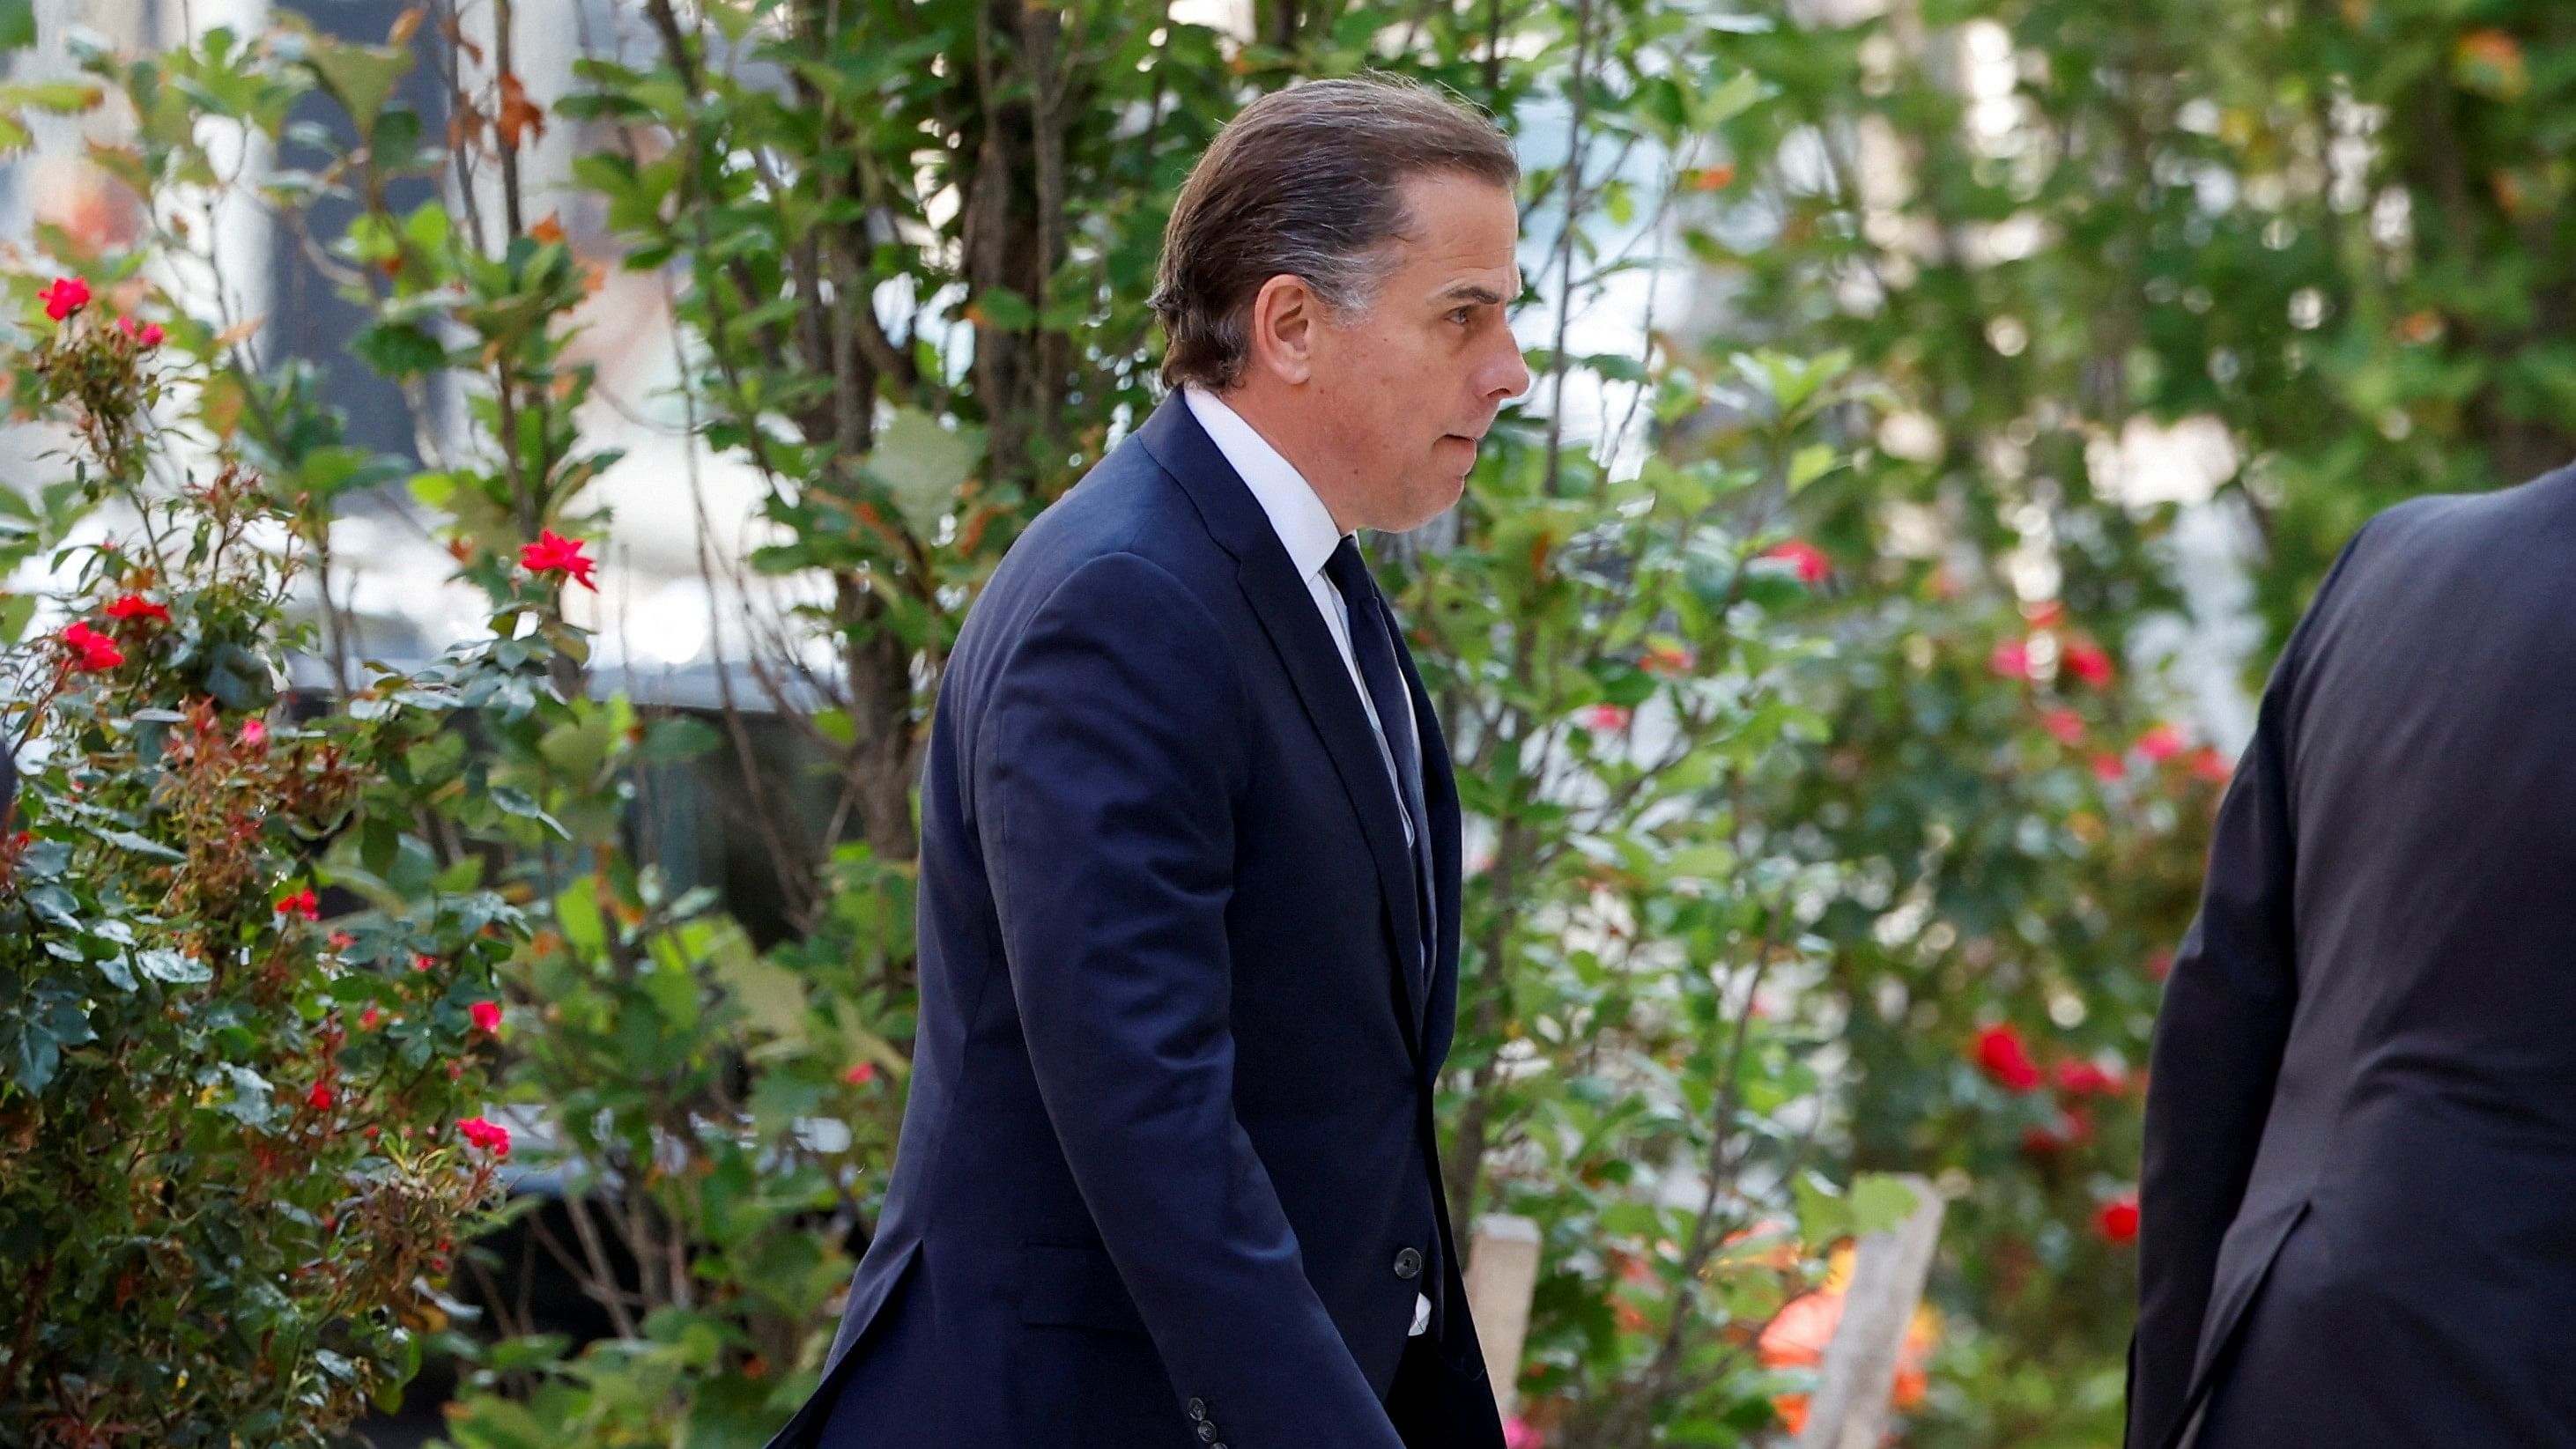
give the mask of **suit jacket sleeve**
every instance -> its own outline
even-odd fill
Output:
[[[2360,543],[2358,532],[2334,564],[2279,658],[2260,702],[2256,728],[2216,817],[2199,911],[2172,963],[2152,1042],[2140,1193],[2140,1314],[2130,1350],[2128,1449],[2160,1449],[2180,1427],[2222,1240],[2238,1211],[2253,1169],[2298,999],[2293,892],[2296,859],[2291,780],[2301,670],[2319,614]]]
[[[1234,801],[1246,786],[1246,703],[1220,630],[1203,606],[1162,567],[1131,553],[1086,562],[1040,608],[1003,666],[979,732],[978,789],[985,857],[1035,1081],[1078,1188],[1172,1378],[1177,1406],[1200,1399],[1216,1440],[1239,1449],[1304,1449],[1317,1445],[1401,1449],[1399,1436],[1305,1275],[1299,1247],[1267,1171],[1234,1113],[1227,908],[1234,880]],[[1176,1406],[1175,1440],[1194,1427]]]

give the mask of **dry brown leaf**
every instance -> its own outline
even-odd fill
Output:
[[[514,73],[504,71],[499,78],[500,103],[494,125],[504,148],[517,149],[523,131],[541,139],[546,125],[543,109],[531,101]]]

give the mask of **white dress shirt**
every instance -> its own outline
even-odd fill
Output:
[[[1307,588],[1337,646],[1380,749],[1410,848],[1415,832],[1380,718],[1358,668],[1350,637],[1348,603],[1323,569],[1345,534],[1300,472],[1245,420],[1216,395],[1196,385],[1183,386],[1185,404],[1260,504]],[[1410,1334],[1425,1332],[1431,1308],[1426,1295],[1419,1293]],[[1421,758],[1418,722],[1407,694],[1405,728],[1414,731],[1416,757]]]

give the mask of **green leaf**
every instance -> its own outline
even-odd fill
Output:
[[[1892,1232],[1917,1209],[1919,1199],[1915,1188],[1901,1178],[1890,1174],[1867,1173],[1857,1176],[1849,1200],[1853,1230],[1861,1234]]]
[[[1795,494],[1834,468],[1838,459],[1835,451],[1829,444],[1817,443],[1802,448],[1794,455],[1788,472],[1787,485],[1790,492]]]
[[[15,50],[33,46],[37,39],[34,0],[0,0],[0,50]]]
[[[407,107],[397,107],[383,111],[372,126],[369,146],[370,160],[381,170],[397,171],[408,169],[416,163],[422,125],[420,115]]]
[[[927,535],[935,530],[939,519],[953,504],[957,488],[970,476],[984,453],[981,434],[972,430],[950,431],[928,412],[900,406],[881,433],[867,463],[868,470],[889,489],[906,522],[917,532]]]
[[[770,1036],[799,1043],[806,1039],[807,1006],[803,979],[797,972],[755,955],[746,948],[717,954],[713,962],[717,979],[724,985],[751,1025]]]
[[[181,985],[202,983],[212,979],[212,971],[206,963],[166,948],[154,948],[135,952],[135,962],[148,977],[165,983]]]
[[[54,81],[10,86],[0,92],[0,104],[14,109],[21,106],[56,114],[70,115],[83,113],[99,105],[103,98],[103,91],[98,85],[80,81]]]
[[[534,820],[546,826],[560,838],[570,839],[569,831],[524,791],[509,786],[493,786],[489,793],[494,804],[507,814]]]
[[[716,748],[722,742],[722,735],[712,726],[694,716],[674,715],[656,720],[648,729],[639,751],[641,759],[654,763],[667,763],[696,758]]]
[[[251,1127],[265,1127],[273,1115],[272,1085],[256,1071],[230,1063],[217,1063],[214,1070],[230,1082],[232,1091],[217,1110]]]
[[[328,91],[347,109],[361,134],[368,134],[397,84],[415,63],[411,49],[356,43],[310,31],[301,37],[304,61]]]
[[[99,838],[112,845],[152,859],[173,863],[184,863],[187,858],[183,853],[134,832],[123,830],[107,830],[98,832]]]
[[[237,644],[227,642],[216,646],[209,654],[204,687],[226,709],[243,712],[265,710],[275,699],[275,687],[269,665],[255,653]]]
[[[1713,128],[1750,108],[1760,97],[1762,82],[1759,74],[1749,70],[1740,72],[1714,88],[1695,97],[1692,106],[1692,124],[1694,129],[1705,130]]]
[[[362,330],[349,342],[349,350],[382,376],[398,379],[437,370],[446,363],[446,349],[426,331],[407,323],[377,323]]]
[[[28,888],[21,896],[40,917],[55,924],[78,930],[81,925],[77,914],[79,906],[78,900],[70,890],[54,883]]]
[[[994,287],[979,293],[973,306],[986,322],[1005,331],[1026,331],[1038,321],[1036,310],[1029,300],[1017,292],[1008,288]]]

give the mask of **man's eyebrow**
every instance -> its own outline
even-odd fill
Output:
[[[1487,287],[1473,283],[1460,283],[1452,285],[1436,295],[1435,300],[1444,301],[1455,299],[1486,305],[1500,305],[1511,300]]]

